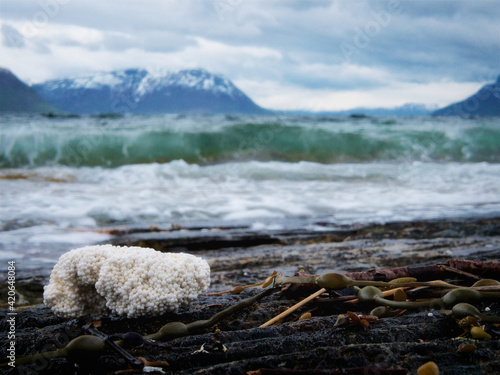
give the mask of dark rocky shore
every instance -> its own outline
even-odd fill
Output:
[[[275,291],[254,304],[226,317],[212,327],[199,330],[190,335],[163,343],[149,342],[127,350],[134,357],[142,357],[150,361],[165,361],[152,364],[167,374],[244,374],[253,371],[257,374],[416,374],[417,367],[429,361],[437,363],[441,374],[500,374],[500,328],[491,323],[485,327],[494,339],[473,341],[467,333],[464,339],[455,339],[464,332],[455,319],[434,310],[421,309],[374,321],[367,327],[357,324],[333,328],[339,314],[349,311],[367,315],[374,306],[347,303],[333,293],[323,295],[302,307],[279,324],[263,328],[259,326],[315,291],[305,286]],[[398,267],[448,264],[451,259],[459,258],[478,261],[498,261],[500,257],[500,218],[422,221],[333,227],[326,223],[315,223],[321,230],[296,229],[269,231],[252,231],[245,227],[189,228],[175,226],[171,228],[114,228],[106,230],[113,235],[112,244],[148,246],[163,251],[186,251],[208,259],[212,272],[212,285],[209,292],[220,291],[265,280],[275,270],[289,276],[302,269],[309,274],[323,274],[328,272],[349,273]],[[34,276],[20,272],[17,280],[16,353],[17,357],[61,348],[81,334],[83,325],[93,322],[107,335],[137,331],[142,335],[153,333],[170,321],[190,322],[209,318],[216,313],[262,291],[260,287],[247,289],[238,295],[203,296],[196,302],[178,312],[158,317],[128,319],[111,316],[70,319],[56,317],[40,303],[44,285],[49,279],[45,269]],[[73,374],[76,368],[63,357],[10,368],[0,368],[2,374]],[[79,373],[142,373],[142,370],[130,370],[123,357],[109,349],[103,356],[80,365]],[[462,285],[471,285],[476,279],[470,274],[478,271],[478,277],[500,279],[497,267],[458,272],[451,268],[429,273],[421,278],[446,280]],[[0,290],[0,325],[2,333],[8,331],[5,279]],[[488,306],[490,315],[500,316],[500,301],[485,300],[473,303],[482,311]],[[470,353],[460,353],[456,351],[463,342],[473,342],[478,349]],[[0,337],[2,352],[9,346],[6,332]],[[298,320],[305,311],[312,315],[308,320]],[[344,296],[353,294],[351,289],[340,291]]]

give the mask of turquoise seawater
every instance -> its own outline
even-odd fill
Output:
[[[207,116],[132,116],[120,118],[100,118],[90,117],[57,119],[40,117],[5,117],[0,119],[2,134],[0,142],[0,168],[10,168],[64,165],[73,167],[86,166],[115,167],[128,164],[163,163],[178,160],[201,165],[250,160],[295,162],[306,161],[327,164],[331,163],[393,161],[407,160],[429,162],[500,162],[500,128],[497,119],[424,118],[366,119],[270,116],[264,117]]]

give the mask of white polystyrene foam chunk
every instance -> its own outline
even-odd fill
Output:
[[[97,315],[109,312],[130,317],[146,315],[156,315],[176,310],[181,306],[191,302],[208,289],[210,282],[210,269],[205,259],[184,253],[162,253],[153,249],[137,247],[120,247],[109,245],[97,245],[72,250],[62,255],[52,271],[49,284],[44,289],[44,303],[53,310],[56,315],[71,317],[87,315]]]

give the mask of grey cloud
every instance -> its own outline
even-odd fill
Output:
[[[4,23],[0,30],[2,34],[3,39],[3,43],[6,47],[13,48],[24,48],[26,44],[25,40],[21,33],[17,29],[12,26],[8,24]]]
[[[151,30],[153,31],[142,32],[135,37],[140,40],[139,45],[145,50],[157,52],[171,52],[180,51],[186,48],[186,47],[195,45],[198,43],[191,37],[186,35],[160,30]]]
[[[327,8],[332,5],[332,0],[288,0],[287,2],[287,6],[293,9],[298,11],[302,11],[311,9],[316,8]]]
[[[337,66],[351,64],[387,73],[395,80],[426,83],[442,79],[457,81],[478,81],[478,77],[499,75],[500,71],[500,0],[440,0],[400,1],[396,0],[354,1],[306,1],[232,0],[200,1],[196,0],[139,2],[135,0],[125,0],[118,3],[93,0],[81,1],[65,1],[49,20],[51,24],[74,25],[101,30],[104,40],[87,45],[80,41],[53,40],[52,43],[79,43],[83,48],[119,51],[135,48],[150,52],[168,53],[181,51],[196,44],[196,37],[236,47],[262,47],[277,51],[283,58],[246,60],[233,55],[231,62],[215,55],[186,63],[212,68],[234,79],[267,80],[311,88],[366,88],[383,84],[377,77],[343,77],[332,72],[331,78],[326,72],[302,68],[306,66]],[[17,0],[3,0],[2,17],[14,20],[31,19],[41,8],[41,3],[30,2],[31,6]],[[229,13],[222,20],[214,4],[224,3]],[[345,45],[354,47],[352,55],[346,58]]]
[[[458,81],[478,81],[477,76],[490,75],[494,76],[500,71],[500,26],[496,22],[500,17],[499,11],[492,8],[490,16],[483,12],[465,14],[465,10],[455,11],[454,16],[441,18],[437,16],[431,11],[426,15],[416,16],[421,14],[421,10],[415,13],[415,9],[410,7],[400,14],[387,29],[371,39],[365,48],[359,50],[356,61],[361,64],[374,64],[385,67],[408,79],[424,82],[440,79],[448,79]]]
[[[255,38],[237,37],[240,42],[262,45],[279,50],[284,57],[277,65],[266,65],[264,69],[245,72],[258,79],[269,79],[311,88],[326,88],[339,89],[376,87],[382,84],[376,78],[358,77],[328,77],[313,70],[301,71],[300,66],[322,63],[327,65],[354,64],[387,72],[396,81],[425,83],[445,80],[469,82],[473,81],[480,82],[500,74],[500,25],[500,1],[388,1],[331,2],[329,7],[317,8],[311,7],[297,10],[284,1],[266,2],[265,9],[262,2],[243,3],[240,16],[264,12],[263,16],[255,17],[255,26],[261,33]],[[354,54],[348,60],[340,47],[345,43],[354,47]],[[234,42],[223,35],[217,37],[227,43]],[[361,38],[367,38],[366,42],[355,44]]]
[[[363,89],[374,88],[383,86],[383,84],[375,79],[368,79],[365,77],[343,77],[340,75],[338,70],[332,69],[332,74],[329,76],[308,76],[295,73],[293,69],[289,69],[284,76],[287,81],[301,87],[313,89],[334,89],[339,91],[352,89],[354,86],[358,89]]]
[[[52,51],[51,50],[48,43],[43,43],[36,43],[35,46],[35,51],[40,54],[51,54]]]

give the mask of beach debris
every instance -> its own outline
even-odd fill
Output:
[[[49,284],[44,288],[44,302],[57,316],[74,317],[105,314],[111,312],[118,315],[132,317],[147,315],[157,315],[176,310],[181,306],[194,300],[210,286],[210,269],[208,263],[203,259],[190,254],[180,253],[163,253],[150,248],[134,247],[120,247],[109,245],[95,245],[72,250],[62,255],[52,271]]]
[[[344,275],[354,280],[379,281],[388,281],[403,277],[413,277],[418,278],[425,275],[427,278],[430,275],[437,277],[446,273],[458,271],[461,276],[471,277],[477,281],[480,274],[482,278],[489,277],[497,278],[500,273],[500,262],[495,260],[481,261],[456,258],[450,260],[444,264],[432,264],[417,266],[408,266],[385,269],[377,269],[361,272],[351,272]]]
[[[391,285],[392,284],[399,284],[417,282],[418,280],[414,277],[400,277],[390,280]]]
[[[333,327],[331,328],[335,329],[339,327],[343,327],[349,325],[349,321],[346,315],[342,314],[339,314],[335,323]]]
[[[406,281],[402,282],[397,278],[395,282],[356,280],[354,280],[342,274],[334,273],[327,273],[322,275],[296,276],[284,276],[278,275],[275,280],[275,285],[280,285],[292,283],[303,284],[316,284],[322,288],[336,290],[357,286],[373,286],[390,288],[401,287],[415,287],[426,286],[444,288],[458,288],[458,286],[441,281],[437,282],[424,282]]]
[[[268,321],[259,326],[261,328],[269,326],[275,323],[276,323],[289,315],[301,307],[317,297],[323,293],[326,292],[326,289],[322,288],[303,300],[289,308],[280,314]]]
[[[92,324],[82,327],[82,331],[88,334],[94,335],[104,341],[108,348],[115,353],[119,355],[126,360],[126,361],[132,368],[137,369],[142,369],[145,365],[143,361],[137,359],[132,356],[125,350],[108,336],[100,331],[94,326]]]
[[[137,359],[142,361],[143,362],[145,366],[144,368],[149,367],[168,367],[170,366],[168,362],[164,361],[150,361],[143,357],[137,357]]]
[[[160,328],[156,333],[144,336],[145,339],[163,341],[168,341],[177,338],[189,335],[189,331],[185,323],[179,322],[169,322]]]
[[[72,340],[63,348],[59,350],[49,351],[32,355],[22,356],[17,357],[15,361],[16,366],[24,364],[33,363],[39,360],[46,360],[54,358],[65,358],[69,361],[76,364],[87,364],[94,361],[106,352],[106,344],[101,338],[91,335],[82,335]],[[0,368],[7,367],[8,362],[0,362]]]
[[[340,327],[344,327],[350,325],[358,325],[366,328],[370,326],[370,321],[373,322],[378,320],[378,317],[373,315],[359,315],[351,311],[347,311],[345,316],[344,314],[339,314],[335,323],[333,327],[335,329]]]
[[[443,270],[453,273],[457,274],[464,277],[476,280],[480,280],[482,278],[478,276],[468,272],[460,270],[450,266],[446,265],[439,265],[439,267]]]
[[[477,350],[477,346],[475,344],[469,343],[463,343],[458,346],[457,351],[459,353],[471,353]]]
[[[122,348],[128,339],[128,344],[134,342],[141,346],[145,340],[152,340],[165,341],[189,335],[195,330],[209,327],[215,324],[223,318],[237,311],[249,306],[255,302],[278,290],[277,288],[269,288],[226,309],[217,313],[207,320],[199,320],[191,323],[185,324],[181,322],[172,322],[168,323],[161,328],[156,333],[138,338],[137,333],[131,332],[125,334],[109,336],[100,331],[92,324],[85,325],[82,329],[87,335],[80,336],[71,341],[66,347],[61,350],[51,351],[23,357],[16,358],[16,364],[20,364],[29,363],[38,359],[45,359],[65,357],[74,362],[85,361],[92,359],[96,359],[106,352],[106,345],[113,352],[125,359],[133,369],[142,369],[147,363],[130,355],[127,351]],[[218,343],[222,352],[226,352],[227,348],[222,344]],[[203,345],[197,352],[201,353],[206,352]],[[0,368],[8,365],[8,361],[2,362]],[[122,340],[115,341],[117,338]]]
[[[302,314],[298,319],[299,320],[306,320],[311,318],[312,316],[311,312],[306,312]]]
[[[229,293],[234,294],[239,294],[244,290],[248,288],[262,286],[260,287],[265,288],[271,285],[274,280],[278,275],[277,271],[275,269],[274,271],[267,279],[262,282],[244,286],[236,286],[230,290],[220,292],[210,293],[205,294],[208,296],[217,296]]]
[[[478,320],[474,317],[472,316],[468,316],[466,317],[458,320],[457,323],[461,329],[462,328],[465,332],[461,335],[459,337],[463,336],[469,332],[470,332],[471,327],[476,326],[480,325],[479,324]]]
[[[388,317],[391,311],[389,307],[385,306],[378,306],[371,310],[370,315],[376,316],[379,318]]]
[[[483,322],[496,323],[500,323],[500,317],[491,316],[489,315],[483,314],[474,306],[470,304],[466,303],[459,303],[454,305],[451,311],[451,315],[459,319],[464,318],[468,316],[472,316],[477,319]]]
[[[207,344],[203,343],[200,348],[200,349],[197,350],[191,353],[192,355],[195,354],[208,354],[210,353],[206,350],[205,349],[205,345]]]
[[[471,336],[475,339],[490,340],[492,339],[492,336],[486,332],[480,327],[476,326],[472,326],[474,327],[471,327],[470,332]]]
[[[417,373],[417,375],[439,375],[439,369],[436,363],[432,361],[429,361],[418,368]]]
[[[458,288],[450,291],[440,298],[432,299],[424,301],[413,302],[411,301],[398,301],[385,299],[381,290],[373,286],[367,286],[358,291],[358,297],[361,302],[374,302],[378,304],[396,308],[411,309],[429,307],[453,306],[458,303],[473,300],[480,300],[484,298],[500,299],[500,292],[483,292],[467,288]]]
[[[496,280],[492,279],[480,279],[472,285],[472,287],[491,286],[493,286],[500,285],[500,282]]]
[[[225,317],[232,314],[237,311],[249,306],[268,295],[279,290],[276,288],[269,288],[260,293],[239,302],[217,313],[207,320],[200,320],[190,323],[185,324],[181,322],[172,322],[168,323],[159,329],[156,333],[144,336],[144,339],[152,340],[165,341],[171,340],[179,337],[186,336],[199,329],[207,328],[215,324]]]
[[[497,322],[497,318],[481,313],[471,304],[456,301],[477,301],[487,298],[498,299],[500,295],[495,288],[499,283],[495,280],[481,280],[469,288],[460,287],[440,281],[425,283],[417,282],[415,278],[394,280],[388,283],[368,282],[379,287],[369,285],[359,290],[358,298],[362,302],[374,302],[382,304],[373,309],[368,316],[349,311],[339,315],[333,328],[352,326],[369,327],[371,323],[382,317],[398,315],[407,310],[403,309],[418,307],[453,306],[447,313],[463,323],[459,323],[474,340],[491,340],[491,335],[479,326],[479,322]],[[274,282],[274,286],[217,313],[209,319],[195,321],[191,323],[173,322],[167,323],[155,333],[143,336],[135,332],[107,336],[91,325],[83,327],[84,332],[94,335],[107,347],[107,355],[114,352],[131,364],[139,361],[138,365],[148,369],[155,367],[154,362],[147,362],[129,355],[124,349],[130,349],[145,344],[150,345],[167,346],[160,343],[154,344],[154,340],[165,341],[192,334],[197,330],[208,328],[229,315],[279,290],[275,285],[283,285],[282,280],[295,278],[301,282],[308,277],[313,287],[320,289],[274,318],[259,327],[265,327],[280,321],[293,312],[328,291],[327,286],[338,281],[350,284],[358,283],[359,281],[330,274],[319,276],[299,276],[285,277],[275,271],[264,282],[240,287],[244,289],[257,286],[268,287]],[[415,299],[415,291],[425,284],[424,291],[431,287],[450,289],[443,297],[416,302],[409,301]],[[330,292],[330,301],[344,303],[347,299],[341,297],[353,297]],[[203,354],[212,353],[210,346],[204,345],[190,354]],[[461,353],[473,352],[472,348],[460,345],[457,351]],[[45,359],[47,352],[28,357],[32,360],[37,356],[43,355]],[[302,315],[300,319],[311,317],[309,312]],[[57,353],[52,357],[71,357]],[[228,349],[221,344],[221,353]],[[440,295],[436,291],[432,291],[432,295]],[[75,269],[70,267],[69,272],[75,272]],[[389,306],[399,308],[392,311]],[[432,374],[435,372],[425,372],[421,374]],[[103,325],[101,320],[95,323]],[[125,371],[134,372],[134,369],[130,369]],[[114,348],[119,347],[122,353]],[[393,300],[387,298],[393,295]],[[332,298],[333,293],[338,297]],[[167,361],[162,364],[168,366]],[[388,287],[393,289],[384,290]]]
[[[407,300],[407,296],[404,290],[398,288],[398,289],[395,290],[393,297],[394,301],[403,302]]]
[[[109,373],[109,375],[117,375],[140,374],[144,374],[161,375],[166,374],[161,367],[163,366],[160,366],[146,365],[141,369],[132,369],[120,370]],[[160,363],[160,364],[164,361],[155,361],[151,363]],[[138,358],[142,359],[144,358],[140,357]]]
[[[112,337],[115,341],[117,338],[121,339],[121,346],[126,349],[129,348],[137,347],[143,345],[145,341],[144,339],[139,333],[135,332],[128,332],[118,336],[114,335]]]
[[[396,291],[400,290],[404,292],[404,290],[408,288],[406,287],[397,287],[399,288],[387,289],[382,291],[382,295],[385,297],[394,296],[394,295],[399,292]],[[359,302],[359,298],[355,298],[347,301],[345,302],[352,304],[356,304]],[[403,299],[403,295],[399,294],[399,298]],[[360,289],[359,288],[354,290],[357,292],[358,293]],[[406,292],[405,295],[406,297]]]

